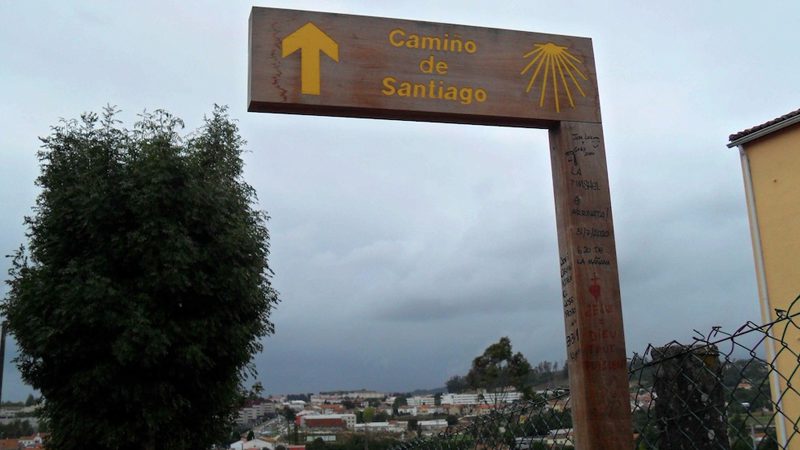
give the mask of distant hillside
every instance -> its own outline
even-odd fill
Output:
[[[410,396],[419,396],[434,395],[440,393],[447,393],[447,389],[444,386],[436,388],[430,389],[419,389],[412,391],[407,394]]]

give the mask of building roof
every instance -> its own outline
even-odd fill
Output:
[[[728,147],[734,147],[754,140],[798,122],[800,122],[800,109],[799,109],[766,122],[730,135]]]
[[[258,439],[255,439],[247,441],[241,440],[233,443],[228,447],[233,450],[256,449],[260,449],[267,448],[271,449],[274,447],[271,443]]]
[[[305,418],[305,426],[308,428],[347,428],[346,422],[342,419],[338,418],[317,418],[310,416]]]
[[[306,420],[311,419],[341,419],[350,418],[354,419],[356,414],[320,414],[306,415],[305,418]]]

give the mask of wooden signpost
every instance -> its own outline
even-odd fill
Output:
[[[255,7],[250,16],[248,110],[252,111],[543,128],[549,129],[560,257],[561,278],[575,443],[578,450],[616,450],[633,448],[633,441],[619,284],[611,206],[593,52],[590,39],[565,36],[403,20]]]

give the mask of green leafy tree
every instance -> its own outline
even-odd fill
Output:
[[[397,395],[394,400],[392,406],[393,415],[398,416],[399,412],[398,408],[407,405],[407,397],[404,395]]]
[[[224,108],[217,107],[200,130],[181,138],[182,121],[163,111],[143,115],[131,131],[120,126],[111,107],[101,116],[88,112],[78,120],[62,121],[43,142],[39,157],[42,171],[37,181],[40,191],[32,217],[26,218],[29,242],[14,255],[7,297],[1,309],[21,349],[17,363],[24,379],[41,392],[45,400],[42,412],[50,427],[49,449],[84,449],[87,442],[100,449],[172,449],[205,448],[226,437],[247,377],[256,374],[250,360],[261,348],[260,339],[274,332],[268,315],[279,299],[270,282],[267,216],[256,209],[255,190],[242,180],[242,140]]]
[[[292,426],[294,430],[294,440],[296,444],[297,442],[298,432],[296,423],[295,421],[297,417],[295,411],[287,406],[283,408],[282,414],[284,418],[287,422],[287,440],[290,438]]]
[[[264,390],[262,383],[260,381],[256,381],[252,386],[246,396],[251,400],[257,400],[262,398],[261,396]]]
[[[447,415],[446,420],[449,428],[457,425],[459,421],[458,417],[454,415]]]
[[[729,415],[728,431],[728,435],[731,442],[731,450],[752,450],[754,447],[747,421],[748,415],[745,413]]]
[[[5,407],[20,407],[24,406],[24,402],[18,402],[6,401],[2,401],[4,402],[0,403],[0,406]]]
[[[306,446],[307,450],[323,450],[327,448],[326,444],[322,438],[319,437]]]
[[[777,442],[776,434],[774,428],[768,428],[765,432],[765,436],[759,444],[756,450],[779,450]]]
[[[0,424],[0,438],[18,438],[24,436],[28,436],[33,434],[34,430],[32,426],[28,420],[15,420],[4,424]]]
[[[301,393],[299,394],[288,394],[287,396],[287,400],[290,401],[295,401],[297,400],[307,402],[311,401],[310,400],[310,395],[312,394],[307,394]]]
[[[469,388],[469,384],[466,379],[467,378],[457,375],[456,375],[447,380],[446,384],[446,388],[449,393],[460,393],[465,391]]]
[[[335,442],[325,442],[325,448],[331,450],[362,450],[365,448],[366,436],[359,434],[355,434],[350,436],[344,436]],[[401,443],[395,438],[371,436],[368,445],[369,450],[388,450],[399,447],[397,446]]]
[[[483,354],[474,359],[470,370],[466,377],[468,383],[473,389],[482,388],[490,392],[501,392],[508,387],[513,387],[523,392],[528,392],[527,380],[531,371],[531,366],[525,357],[520,352],[514,353],[509,337],[503,337],[497,342],[487,347]]]
[[[363,422],[365,423],[369,423],[373,422],[376,410],[372,407],[368,407],[363,410]]]

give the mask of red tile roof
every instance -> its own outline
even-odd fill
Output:
[[[0,439],[0,450],[17,450],[19,447],[19,441],[16,439]]]
[[[730,135],[729,137],[729,141],[735,141],[757,132],[765,129],[782,122],[795,117],[800,116],[800,108],[784,115],[761,124]]]
[[[309,428],[346,428],[346,424],[343,419],[325,418],[315,418],[312,416],[307,416],[305,419],[305,426]]]

